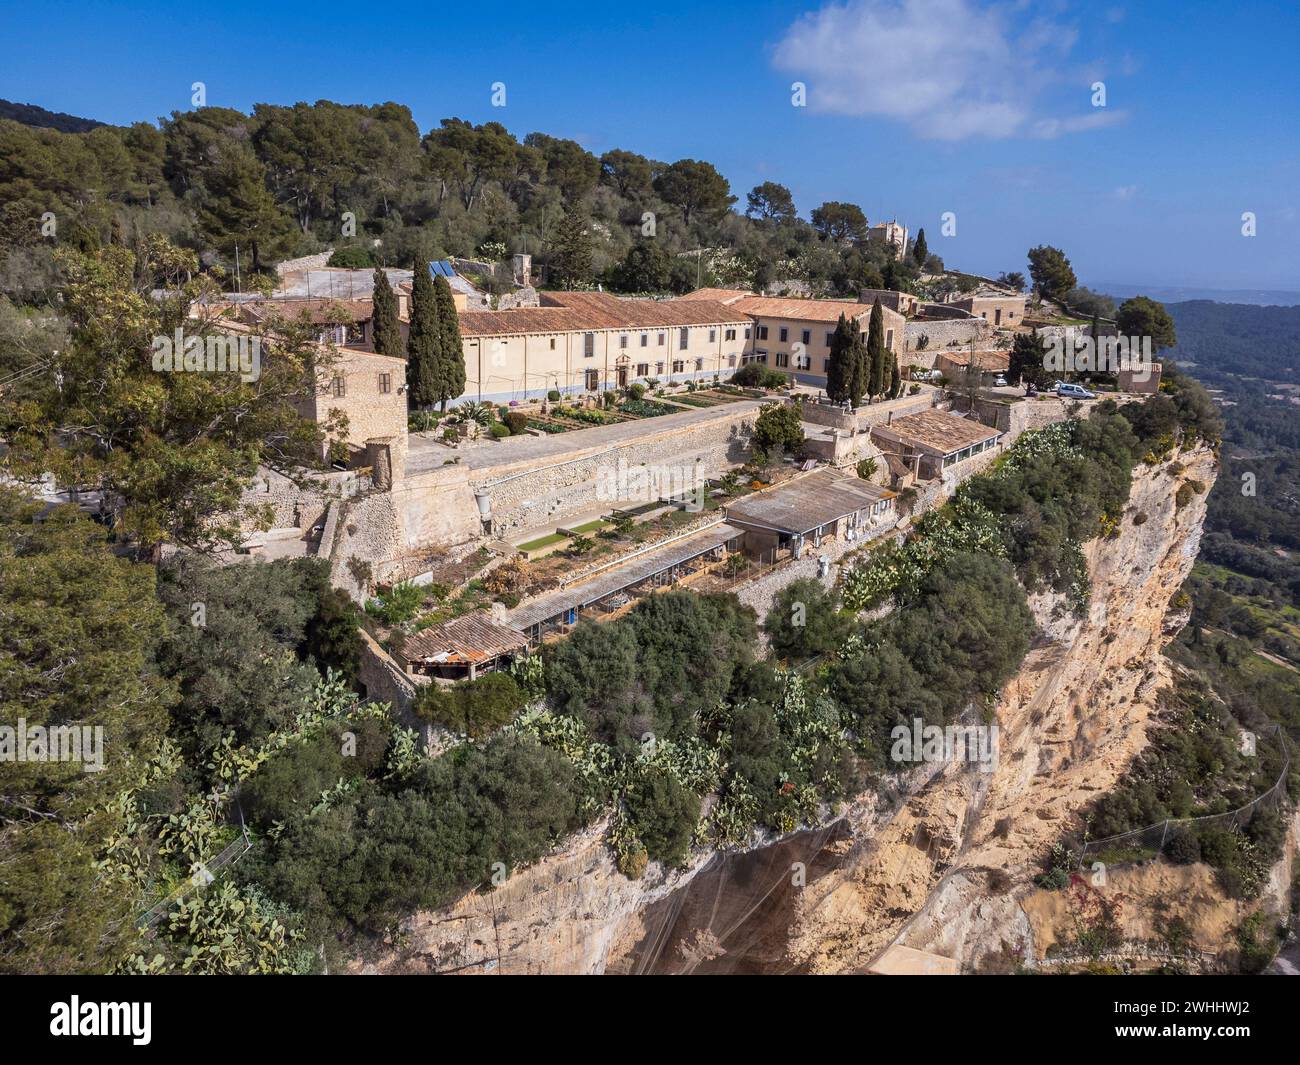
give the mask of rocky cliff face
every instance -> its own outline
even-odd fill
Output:
[[[617,873],[597,827],[490,893],[468,896],[446,911],[417,914],[404,924],[399,942],[388,944],[364,968],[369,971],[581,972],[706,969],[730,952],[733,969],[829,973],[863,971],[888,945],[899,943],[977,967],[1002,951],[1041,956],[1056,925],[1032,885],[1039,858],[1084,807],[1119,778],[1144,742],[1159,691],[1172,682],[1161,646],[1186,620],[1169,609],[1198,552],[1206,494],[1177,509],[1174,494],[1180,478],[1213,484],[1217,459],[1209,450],[1180,454],[1183,471],[1175,477],[1167,465],[1138,468],[1119,535],[1087,546],[1093,594],[1086,618],[1073,618],[1057,597],[1040,596],[1032,604],[1043,632],[996,709],[1002,747],[996,769],[988,773],[948,766],[935,773],[898,806],[872,794],[853,806],[834,832],[804,840],[806,855],[786,845],[718,872],[727,861],[705,857],[672,876],[654,869],[635,883]],[[729,895],[766,875],[770,883],[741,906],[729,907]],[[805,878],[787,873],[795,863],[816,869]],[[761,942],[763,958],[740,959]]]
[[[1021,903],[1030,894],[1039,859],[1083,808],[1115,783],[1143,745],[1159,691],[1171,683],[1170,667],[1161,654],[1162,645],[1187,619],[1169,606],[1196,558],[1205,514],[1205,493],[1179,509],[1173,498],[1179,477],[1213,484],[1217,457],[1204,448],[1178,456],[1186,469],[1176,478],[1168,465],[1138,468],[1119,536],[1089,544],[1086,552],[1094,591],[1086,618],[1074,619],[1051,597],[1037,597],[1032,604],[1044,633],[997,706],[1002,753],[991,774],[952,767],[908,802],[886,827],[860,838],[848,862],[804,893],[792,932],[791,953],[815,972],[860,971],[893,942],[927,951],[976,967],[1000,952],[1041,956],[1043,926]]]

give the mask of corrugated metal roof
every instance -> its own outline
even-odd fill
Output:
[[[521,605],[509,614],[509,624],[522,631],[572,610],[580,609],[708,552],[742,535],[740,530],[723,522],[693,535],[659,548],[652,549],[624,564],[615,566],[592,578],[549,593]]]
[[[494,622],[486,613],[471,614],[429,627],[407,638],[402,648],[402,655],[409,661],[424,661],[469,664],[477,664],[489,661],[506,654],[515,653],[526,649],[527,641],[519,631]]]
[[[884,499],[892,498],[895,493],[858,478],[846,476],[830,470],[821,470],[727,505],[725,509],[729,520],[764,527],[792,535],[806,533],[850,514],[870,507]]]

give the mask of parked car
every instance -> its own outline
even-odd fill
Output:
[[[1063,398],[1082,399],[1091,399],[1096,398],[1097,394],[1077,384],[1062,382],[1057,382],[1055,386],[1055,390],[1058,396]]]
[[[1004,375],[999,374],[996,378],[994,383],[995,387],[1007,387],[1008,382]]]

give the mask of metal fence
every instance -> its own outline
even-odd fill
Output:
[[[236,861],[251,848],[252,844],[243,825],[241,813],[241,834],[210,860],[195,863],[191,875],[167,895],[139,916],[136,922],[138,928],[146,932],[151,931],[170,910],[172,906],[192,890],[207,884],[225,867]]]
[[[1271,738],[1277,742],[1283,754],[1283,765],[1277,779],[1271,787],[1245,805],[1226,812],[1191,818],[1171,819],[1121,834],[1085,842],[1080,850],[1078,867],[1082,869],[1090,853],[1118,852],[1123,862],[1139,862],[1152,860],[1161,854],[1172,830],[1179,828],[1242,830],[1258,811],[1278,808],[1285,803],[1287,796],[1287,780],[1291,766],[1291,751],[1285,732],[1279,724],[1260,736]]]

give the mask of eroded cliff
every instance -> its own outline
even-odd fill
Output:
[[[1118,534],[1086,545],[1093,594],[1085,617],[1075,617],[1057,596],[1035,596],[1031,603],[1042,633],[996,708],[1001,754],[993,772],[944,766],[897,804],[873,793],[853,805],[833,831],[803,836],[760,853],[723,859],[700,855],[689,868],[669,875],[653,865],[644,880],[630,881],[616,871],[599,825],[493,891],[468,896],[446,910],[415,915],[403,924],[400,935],[355,967],[379,972],[556,972],[744,970],[830,973],[863,971],[893,943],[951,958],[966,971],[1001,957],[1041,957],[1059,924],[1032,882],[1041,856],[1085,807],[1116,782],[1144,744],[1158,693],[1172,682],[1162,645],[1187,619],[1170,605],[1196,558],[1207,501],[1203,491],[1178,507],[1174,494],[1180,480],[1212,485],[1218,462],[1212,450],[1200,449],[1179,454],[1179,465],[1138,466]]]

